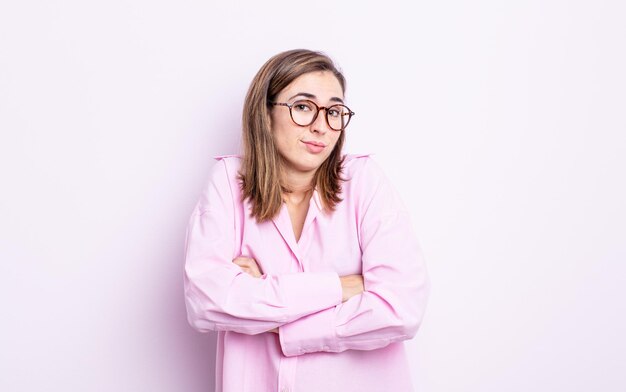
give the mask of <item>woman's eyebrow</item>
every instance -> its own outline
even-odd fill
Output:
[[[304,92],[299,92],[288,99],[289,101],[298,96],[302,96],[311,99],[316,99],[317,97],[313,94],[308,93]],[[331,96],[330,101],[342,103],[343,105],[343,101],[341,98],[337,97],[332,97]]]

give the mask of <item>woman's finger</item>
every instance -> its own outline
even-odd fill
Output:
[[[234,263],[242,268],[242,271],[245,267],[245,272],[248,273],[252,276],[258,278],[262,276],[262,271],[254,259],[246,257],[238,257],[233,260],[233,264]]]

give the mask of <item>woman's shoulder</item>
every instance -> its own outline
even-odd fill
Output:
[[[241,162],[242,156],[239,154],[226,154],[224,155],[217,155],[212,158],[218,161]]]
[[[242,156],[238,154],[228,154],[215,156],[212,158],[217,161],[216,164],[222,163],[225,168],[230,172],[235,171],[233,172],[238,172],[241,165]]]
[[[382,171],[372,153],[364,153],[360,154],[345,154],[343,163],[344,175],[351,179],[356,176],[364,175],[367,177],[377,176],[382,175]]]
[[[230,154],[228,155],[224,155],[214,156],[213,159],[215,160],[210,171],[209,178],[209,182],[223,186],[227,184],[232,188],[235,187],[238,182],[239,171],[241,164],[241,156],[234,154]]]
[[[343,189],[348,198],[353,198],[359,203],[369,203],[375,198],[383,201],[380,211],[394,208],[397,210],[405,208],[394,185],[392,183],[383,168],[384,165],[379,164],[376,159],[372,158],[372,154],[356,154],[355,156],[346,158],[347,165],[343,175],[346,180],[345,185]]]
[[[351,171],[365,164],[370,159],[372,154],[368,153],[361,153],[357,154],[353,153],[344,154],[343,161],[343,167],[344,171]]]

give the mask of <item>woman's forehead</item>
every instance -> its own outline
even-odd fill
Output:
[[[301,93],[311,99],[311,95],[318,99],[328,100],[334,98],[343,99],[343,91],[340,83],[336,76],[330,71],[314,71],[302,75],[297,78],[284,89],[279,95],[282,98],[289,99]]]

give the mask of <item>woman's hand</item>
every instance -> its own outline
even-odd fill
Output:
[[[243,271],[256,278],[260,278],[263,273],[262,271],[254,259],[247,257],[239,256],[232,261],[237,265],[240,266]]]
[[[234,259],[233,261],[236,265],[240,266],[243,271],[256,278],[260,278],[262,276],[263,272],[254,259],[240,256]],[[278,328],[274,328],[266,332],[278,333]]]
[[[349,275],[340,277],[342,288],[342,302],[346,301],[352,297],[359,294],[363,292],[364,290],[363,275]]]

